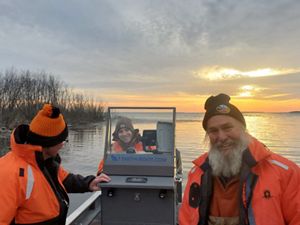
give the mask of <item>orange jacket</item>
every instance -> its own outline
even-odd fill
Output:
[[[26,132],[18,127],[11,136],[11,151],[4,156],[0,158],[0,178],[1,182],[0,189],[0,225],[7,225],[14,221],[14,224],[30,224],[42,222],[49,222],[46,224],[65,224],[69,200],[66,191],[73,192],[81,192],[88,191],[88,184],[94,177],[88,177],[84,178],[79,175],[73,175],[64,170],[59,164],[60,163],[59,156],[46,162],[43,159],[41,146],[22,144],[20,140],[26,136]]]
[[[121,145],[120,145],[118,141],[114,141],[116,142],[113,142],[112,146],[112,150],[117,153],[123,152],[124,150]],[[134,150],[135,148],[136,152],[142,152],[143,150],[143,146],[142,142],[139,142],[134,145]]]
[[[271,152],[260,142],[253,138],[243,156],[243,168],[241,172],[240,183],[240,194],[239,199],[240,203],[240,224],[261,225],[265,225],[269,224],[276,225],[300,225],[300,170],[298,166],[289,160]],[[209,212],[209,203],[211,199],[212,191],[212,180],[211,169],[208,163],[207,152],[193,162],[195,165],[189,173],[182,204],[179,213],[179,225],[206,225]]]

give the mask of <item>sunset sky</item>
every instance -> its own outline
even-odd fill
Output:
[[[35,0],[28,1],[20,0],[0,0],[0,70],[2,74],[8,69],[13,67],[18,70],[44,71],[57,76],[75,90],[91,96],[108,106],[176,106],[178,111],[201,112],[206,98],[222,92],[231,95],[232,101],[243,111],[255,111],[276,112],[300,110],[300,0],[142,0],[119,0],[63,1],[53,0],[49,1]]]

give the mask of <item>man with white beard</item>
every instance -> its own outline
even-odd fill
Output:
[[[209,140],[209,152],[202,155],[193,162],[195,165],[189,173],[182,204],[179,213],[179,224],[184,225],[300,225],[300,169],[296,164],[283,157],[272,152],[262,143],[247,133],[245,120],[242,114],[237,107],[230,103],[230,97],[224,93],[219,95],[210,97],[206,100],[205,107],[206,112],[202,124],[207,136]]]

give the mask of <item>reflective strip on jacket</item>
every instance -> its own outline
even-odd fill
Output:
[[[243,154],[243,165],[240,180],[240,217],[240,224],[243,225],[247,224],[252,225],[300,225],[300,171],[299,166],[285,158],[271,152],[262,143],[251,137],[251,142]],[[209,214],[209,204],[212,192],[212,180],[211,169],[208,163],[207,152],[193,162],[195,165],[189,173],[184,195],[183,202],[179,212],[179,225],[208,225],[207,221]]]

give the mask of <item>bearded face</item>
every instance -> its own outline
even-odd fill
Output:
[[[223,149],[217,144],[211,145],[209,153],[209,163],[212,169],[214,177],[215,176],[222,176],[230,178],[238,174],[240,171],[242,163],[242,157],[243,151],[247,148],[248,142],[247,138],[245,133],[243,133],[240,138],[240,139],[230,141],[232,147],[225,152],[221,150]]]
[[[233,118],[228,116],[219,115],[213,117],[208,121],[207,132],[210,142],[210,148],[208,156],[210,165],[214,176],[222,176],[230,178],[236,175],[240,172],[242,161],[242,156],[243,152],[247,147],[249,142],[248,140],[248,136],[243,125],[238,121]]]

